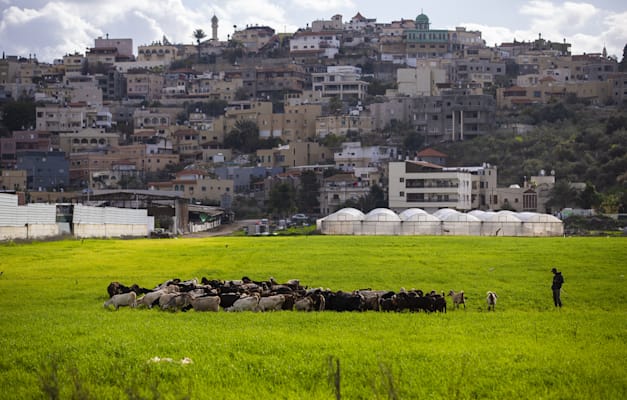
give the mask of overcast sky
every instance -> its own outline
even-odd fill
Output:
[[[292,32],[315,20],[328,19],[333,15],[341,14],[346,22],[358,12],[381,23],[403,19],[413,19],[422,12],[429,16],[432,29],[452,29],[457,26],[463,26],[471,30],[480,30],[489,46],[514,39],[520,41],[537,39],[539,32],[546,40],[559,41],[566,39],[571,45],[574,54],[600,52],[605,44],[609,55],[616,55],[620,61],[627,38],[627,2],[623,0],[575,1],[519,0],[430,1],[400,0],[389,1],[369,0],[168,0],[0,0],[0,49],[7,55],[26,56],[34,53],[40,61],[50,62],[54,59],[76,51],[83,53],[87,47],[93,47],[95,38],[109,34],[109,38],[132,38],[135,54],[138,46],[161,40],[164,35],[173,43],[194,43],[192,32],[199,28],[211,35],[211,17],[215,14],[219,20],[219,38],[225,40],[233,31],[236,24],[239,30],[248,24],[267,25],[279,32]]]

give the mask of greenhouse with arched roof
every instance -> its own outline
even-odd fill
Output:
[[[400,232],[400,216],[391,210],[386,208],[376,208],[367,213],[363,219],[361,233],[363,235],[398,235]]]
[[[419,208],[411,208],[403,211],[399,215],[401,222],[401,227],[400,234],[405,235],[441,235],[441,220],[435,216]]]
[[[354,208],[344,208],[335,212],[324,218],[317,220],[316,224],[317,226],[317,230],[325,234],[346,235],[356,235],[361,234],[361,224],[366,215],[362,212]]]
[[[518,213],[510,211],[489,211],[475,210],[465,213],[449,208],[441,209],[432,214],[418,208],[407,209],[398,214],[388,208],[380,208],[374,209],[367,214],[353,208],[344,208],[317,221],[317,228],[320,233],[334,235],[454,235],[495,236],[563,236],[563,222],[552,215],[529,212]]]

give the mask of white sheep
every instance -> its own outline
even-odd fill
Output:
[[[220,297],[218,296],[204,296],[200,297],[192,297],[190,300],[191,305],[195,311],[210,311],[217,312],[219,311]]]
[[[120,306],[125,306],[136,307],[136,292],[129,292],[127,293],[114,295],[108,300],[104,304],[104,308],[108,308],[112,304],[117,311]]]

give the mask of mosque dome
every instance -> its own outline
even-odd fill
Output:
[[[428,16],[423,13],[422,13],[416,17],[416,23],[417,25],[422,24],[429,24],[429,20]]]

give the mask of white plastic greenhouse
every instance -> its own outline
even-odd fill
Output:
[[[359,210],[352,208],[344,208],[324,218],[317,220],[316,224],[317,226],[317,230],[325,234],[336,235],[361,235],[361,223],[365,217],[364,213]]]
[[[435,216],[430,214],[423,210],[418,208],[412,208],[403,211],[399,215],[401,222],[401,230],[400,234],[405,235],[441,235],[441,220]]]
[[[317,221],[317,230],[323,234],[336,235],[463,235],[486,236],[563,236],[563,222],[557,218],[547,214],[532,213],[528,212],[518,213],[510,211],[501,211],[497,212],[476,210],[467,213],[463,213],[453,209],[441,209],[432,214],[428,213],[421,209],[415,208],[408,209],[398,214],[389,209],[383,208],[374,209],[365,215],[359,210],[352,208],[344,208]]]
[[[563,222],[552,215],[526,212],[516,214],[522,221],[522,231],[521,235],[526,236],[558,236],[563,235]]]
[[[398,214],[387,208],[377,208],[372,210],[364,217],[361,228],[361,235],[399,235],[401,225],[400,222],[401,220]]]
[[[464,213],[451,209],[441,209],[434,213],[434,215],[440,218],[442,222],[442,234],[446,235],[461,236],[459,235],[480,236],[482,225],[480,219],[469,214]]]

